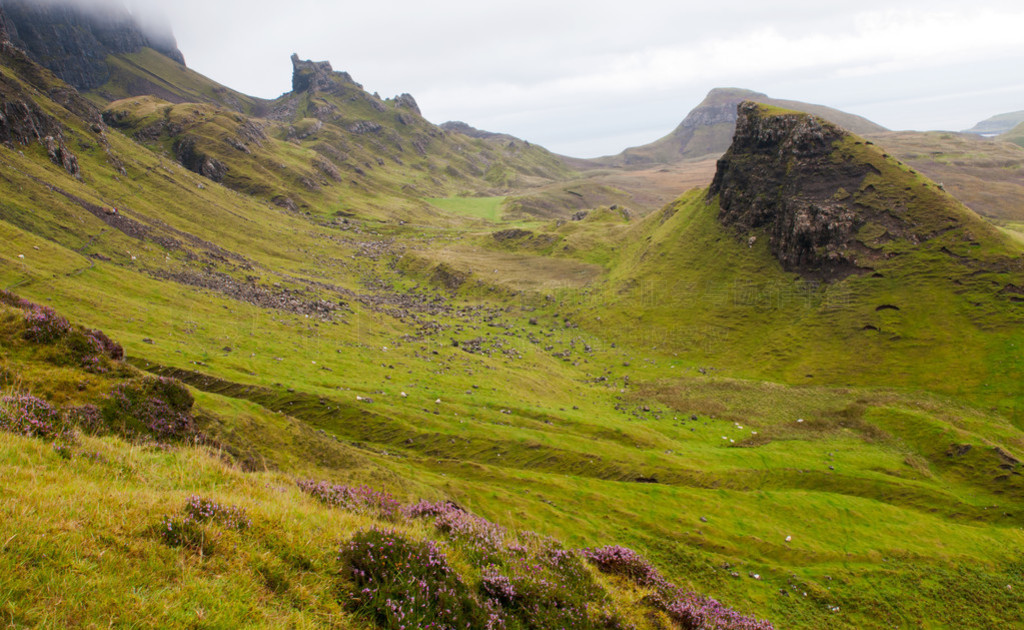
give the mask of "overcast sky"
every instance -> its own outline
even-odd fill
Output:
[[[994,114],[1024,109],[1024,4],[1019,1],[869,0],[839,3],[820,0],[777,0],[773,2],[634,0],[518,0],[511,2],[444,0],[386,0],[344,3],[315,0],[177,0],[172,3],[142,2],[143,7],[165,11],[189,66],[239,91],[269,99],[290,90],[292,52],[305,59],[327,60],[382,97],[411,92],[430,121],[461,120],[481,129],[510,133],[563,154],[586,157],[617,153],[626,147],[647,143],[670,132],[713,86],[746,87],[775,97],[820,103],[861,115],[892,129],[962,129]]]

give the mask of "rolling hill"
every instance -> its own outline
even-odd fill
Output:
[[[1004,141],[1011,142],[1020,146],[1024,147],[1024,121],[1014,127],[1010,130],[1000,135],[998,138]]]
[[[996,115],[978,123],[973,127],[964,132],[988,136],[994,136],[1008,132],[1016,126],[1024,121],[1024,110]]]

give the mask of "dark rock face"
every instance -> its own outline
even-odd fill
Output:
[[[462,121],[449,121],[439,125],[442,129],[448,132],[462,134],[473,138],[484,139],[498,137],[505,137],[505,134],[495,133],[477,129]]]
[[[418,104],[412,95],[404,93],[396,97],[395,102],[397,107],[408,109],[414,112],[418,115],[422,115]]]
[[[347,86],[362,89],[362,86],[355,82],[347,72],[335,72],[328,61],[315,62],[308,60],[301,60],[296,53],[290,57],[293,65],[293,78],[292,82],[293,92],[298,93],[309,91],[333,92],[339,87]]]
[[[228,170],[225,164],[214,158],[208,156],[197,148],[195,138],[187,135],[178,139],[174,144],[174,151],[179,162],[188,169],[216,182],[222,181]]]
[[[704,102],[690,112],[673,132],[678,135],[686,131],[691,131],[701,127],[706,127],[724,123],[730,125],[736,122],[738,118],[738,106],[746,100],[755,100],[759,102],[768,98],[766,94],[744,90],[726,90],[719,88],[714,88],[707,96]]]
[[[8,27],[7,23],[7,19],[3,9],[3,5],[0,5],[0,42],[5,42],[9,41]]]
[[[709,198],[719,197],[720,221],[745,233],[762,228],[769,235],[771,250],[785,269],[828,280],[841,278],[859,271],[855,258],[858,246],[854,238],[863,221],[852,206],[848,191],[857,191],[865,175],[873,169],[870,165],[833,159],[834,144],[850,134],[839,127],[811,115],[795,113],[768,113],[754,102],[744,102],[739,106],[736,132],[732,146],[720,160],[709,194]]]
[[[139,52],[143,47],[150,47],[184,65],[184,60],[168,28],[144,30],[123,7],[112,3],[102,8],[86,9],[59,2],[39,3],[26,0],[0,0],[0,6],[6,15],[5,29],[12,43],[26,51],[36,61],[79,90],[89,90],[103,85],[110,77],[105,60],[108,55]]]
[[[62,124],[55,118],[43,111],[21,87],[17,82],[0,75],[0,143],[7,145],[28,145],[37,141],[45,148],[51,161],[63,168],[73,175],[79,175],[80,170],[77,158],[66,146]],[[22,53],[0,37],[0,56],[17,70],[24,66],[32,70],[32,62],[22,57]]]

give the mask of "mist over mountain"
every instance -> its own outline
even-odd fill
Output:
[[[167,23],[149,18],[143,23],[121,3],[114,1],[82,2],[19,0],[1,0],[0,7],[6,16],[8,34],[12,42],[68,83],[83,91],[100,87],[110,79],[110,73],[105,57],[114,54],[136,53],[145,48],[151,48],[184,65],[185,60]]]

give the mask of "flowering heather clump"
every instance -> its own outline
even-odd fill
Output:
[[[653,587],[656,591],[651,598],[651,602],[685,630],[774,630],[771,623],[740,614],[713,599],[678,587],[664,578],[647,560],[632,550],[621,546],[605,547],[583,550],[583,554],[603,572],[626,577],[640,586]]]
[[[48,402],[37,397],[25,394],[13,394],[0,397],[0,430],[52,440],[64,436],[68,431],[57,409]]]
[[[148,377],[141,382],[121,382],[107,396],[107,402],[104,406],[103,413],[106,423],[129,436],[150,434],[162,440],[185,439],[195,434],[194,422],[189,412],[193,403],[192,396],[182,384],[172,379]]]
[[[199,551],[204,555],[209,555],[213,547],[213,537],[208,538],[206,530],[198,523],[192,520],[165,516],[161,522],[159,530],[161,538],[165,544],[171,547],[182,547]]]
[[[228,529],[245,529],[251,526],[252,522],[243,509],[236,506],[221,504],[209,499],[202,498],[196,495],[191,495],[187,501],[184,510],[187,519],[191,519],[197,522],[215,522]]]
[[[144,382],[152,395],[165,401],[174,410],[178,412],[189,412],[193,406],[194,399],[186,386],[176,379],[165,377],[147,377]]]
[[[39,343],[52,343],[65,337],[72,332],[72,328],[68,320],[62,317],[49,307],[34,305],[25,315],[27,327],[24,335],[26,339]]]
[[[53,443],[53,451],[59,456],[64,459],[71,459],[73,455],[73,445],[67,442],[60,441]]]
[[[766,621],[743,615],[711,598],[691,592],[686,592],[676,588],[676,598],[661,606],[671,619],[687,630],[773,630],[774,626]]]
[[[173,410],[164,400],[154,397],[150,397],[137,409],[138,417],[155,437],[165,440],[183,438],[194,433],[193,421],[190,415]]]
[[[503,606],[511,605],[516,599],[516,590],[511,580],[506,576],[501,573],[499,567],[492,564],[487,566],[482,570],[481,579],[481,588],[485,596],[498,602]]]
[[[455,630],[498,627],[487,623],[485,612],[455,571],[450,566],[444,553],[432,541],[414,542],[393,531],[373,529],[357,533],[341,550],[341,557],[357,589],[351,601],[352,608],[368,616],[384,629]]]
[[[94,405],[86,404],[87,405],[66,407],[63,412],[66,422],[74,425],[87,433],[94,434],[99,433],[104,426],[102,417],[98,408]]]
[[[107,369],[103,366],[99,356],[87,356],[82,359],[81,366],[85,371],[96,374],[102,374],[107,372]]]
[[[666,583],[664,579],[660,574],[648,561],[631,549],[616,545],[582,550],[582,554],[602,572],[626,577],[640,586],[659,586]]]
[[[115,361],[121,361],[124,357],[124,351],[122,346],[109,338],[106,334],[99,330],[90,330],[85,333],[98,354],[104,355]]]
[[[11,292],[4,290],[0,290],[0,304],[4,304],[18,308],[26,309],[30,309],[37,305]]]
[[[378,491],[366,486],[351,487],[344,485],[335,485],[324,481],[307,480],[298,482],[300,489],[329,506],[360,513],[370,514],[383,519],[395,521],[399,519],[400,509],[400,503],[390,494],[382,490]]]
[[[463,512],[462,508],[449,501],[441,502],[431,502],[422,500],[414,504],[402,506],[401,513],[406,519],[434,517],[451,512]]]
[[[226,529],[243,530],[251,527],[252,522],[243,509],[236,506],[222,504],[194,495],[189,497],[183,509],[184,517],[176,518],[164,516],[159,529],[161,538],[168,546],[189,548],[200,552],[204,555],[209,555],[213,549],[217,538],[216,532],[210,531],[204,524],[216,524]]]
[[[444,533],[457,544],[476,562],[491,561],[502,551],[506,532],[504,528],[485,519],[461,510],[450,510],[436,517],[435,526],[438,530]]]

